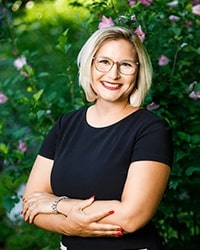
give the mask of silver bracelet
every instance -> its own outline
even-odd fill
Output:
[[[51,209],[52,207],[52,211],[54,214],[58,214],[59,213],[57,209],[57,206],[60,201],[64,199],[68,199],[68,197],[66,196],[60,196],[62,197],[58,197],[52,204]]]

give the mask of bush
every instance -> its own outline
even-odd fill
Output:
[[[0,233],[1,245],[8,247],[5,249],[24,249],[24,245],[31,249],[51,249],[55,247],[55,239],[49,241],[51,234],[22,223],[12,224],[5,215],[19,199],[16,192],[21,183],[25,182],[43,137],[61,113],[80,107],[86,103],[82,90],[78,86],[76,58],[79,49],[90,34],[101,25],[109,24],[126,26],[139,33],[151,56],[154,70],[153,86],[143,105],[168,121],[172,128],[175,152],[174,161],[169,187],[154,219],[165,242],[167,249],[197,249],[199,241],[200,220],[198,211],[200,200],[198,193],[200,172],[198,161],[200,142],[199,124],[200,90],[199,75],[200,71],[198,63],[200,54],[199,13],[195,10],[200,1],[147,1],[134,1],[96,0],[91,2],[87,1],[63,1],[45,1],[45,3],[30,2],[20,6],[20,1],[15,2],[9,1],[0,7],[3,11],[1,17],[2,28],[0,33],[2,45],[0,52],[2,74],[0,81],[0,114],[2,118],[0,122],[0,151],[1,167],[0,184],[1,196],[0,204],[1,228]],[[70,9],[70,19],[68,14]],[[57,239],[57,235],[53,236]]]

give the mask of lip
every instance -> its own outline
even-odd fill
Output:
[[[104,87],[105,88],[109,90],[119,90],[122,86],[122,85],[118,83],[114,83],[105,81],[103,81],[101,82]]]

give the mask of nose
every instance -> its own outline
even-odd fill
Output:
[[[109,74],[112,78],[113,79],[118,79],[120,76],[119,67],[118,69],[118,64],[116,63],[114,63],[110,71],[109,70]]]

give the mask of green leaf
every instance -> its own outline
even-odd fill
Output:
[[[194,135],[192,135],[191,138],[191,143],[198,145],[200,145],[200,135],[198,134]],[[198,129],[198,128],[197,127],[197,129]]]
[[[185,172],[187,176],[191,176],[192,175],[196,172],[199,172],[200,174],[200,168],[198,167],[190,167],[185,171],[187,172]]]
[[[37,113],[37,118],[40,119],[45,113],[45,111],[43,110],[39,110]]]
[[[200,83],[198,83],[194,85],[193,89],[195,92],[200,91]]]
[[[56,48],[62,52],[67,53],[68,50],[70,49],[71,45],[72,44],[68,43],[68,33],[69,29],[67,29],[59,36],[58,41],[58,45],[57,43]]]
[[[33,97],[35,101],[38,101],[41,97],[44,91],[44,89],[41,89],[41,90],[34,94]]]
[[[6,155],[8,154],[9,149],[6,144],[2,143],[0,143],[0,152],[1,152]]]
[[[41,72],[39,75],[38,73],[38,77],[45,77],[49,75],[49,73],[47,72]]]
[[[16,196],[12,196],[12,197],[8,195],[6,195],[3,200],[3,202],[5,209],[9,212],[10,212],[16,203],[19,202],[19,198]]]
[[[29,65],[24,65],[23,68],[23,72],[27,73],[28,77],[30,77],[34,75],[34,71],[32,67]]]
[[[185,133],[186,132],[179,131],[178,134],[179,138],[184,141],[190,142],[190,135]]]

